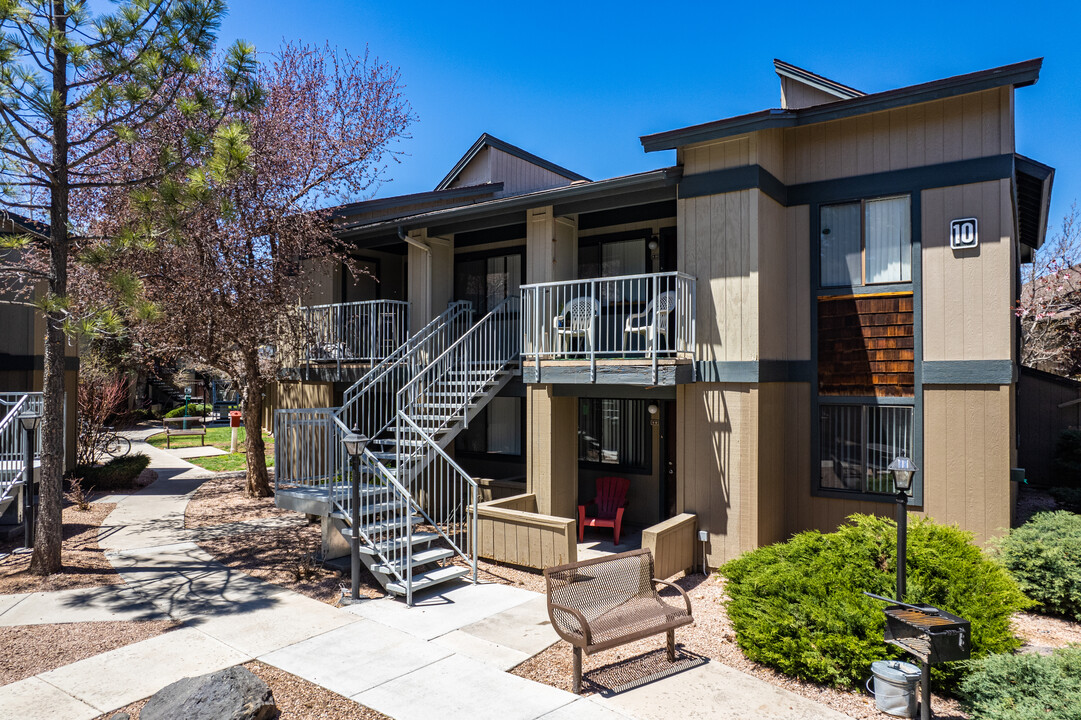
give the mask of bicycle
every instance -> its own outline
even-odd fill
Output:
[[[118,434],[114,427],[103,427],[101,433],[94,446],[95,454],[99,455],[103,453],[113,458],[118,458],[126,456],[131,452],[131,443],[129,439]]]

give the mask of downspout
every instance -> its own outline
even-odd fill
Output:
[[[398,226],[397,231],[398,237],[403,241],[410,245],[418,248],[426,252],[430,259],[432,251],[431,247],[424,243],[408,236],[403,230],[401,226]]]

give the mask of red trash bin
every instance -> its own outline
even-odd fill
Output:
[[[241,420],[242,412],[235,410],[229,412],[230,423],[230,427],[235,428],[239,428],[241,425]]]

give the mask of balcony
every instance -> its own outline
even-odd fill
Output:
[[[523,381],[529,383],[577,383],[648,385],[672,385],[695,381],[695,278],[683,273],[661,273],[522,285]]]
[[[392,353],[409,337],[410,307],[409,302],[390,300],[365,301],[301,307],[301,315],[306,327],[306,336],[301,358],[307,376],[326,376],[319,379],[330,379],[331,372],[339,379],[343,379],[343,370],[366,368],[382,360]]]

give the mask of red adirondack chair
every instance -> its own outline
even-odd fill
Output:
[[[626,503],[626,498],[629,487],[629,482],[626,478],[618,477],[603,477],[596,480],[596,498],[590,503],[597,507],[596,516],[587,518],[585,512],[587,506],[582,504],[578,505],[578,526],[579,542],[583,541],[584,527],[611,527],[614,531],[614,542],[618,546],[620,536],[622,520]]]

